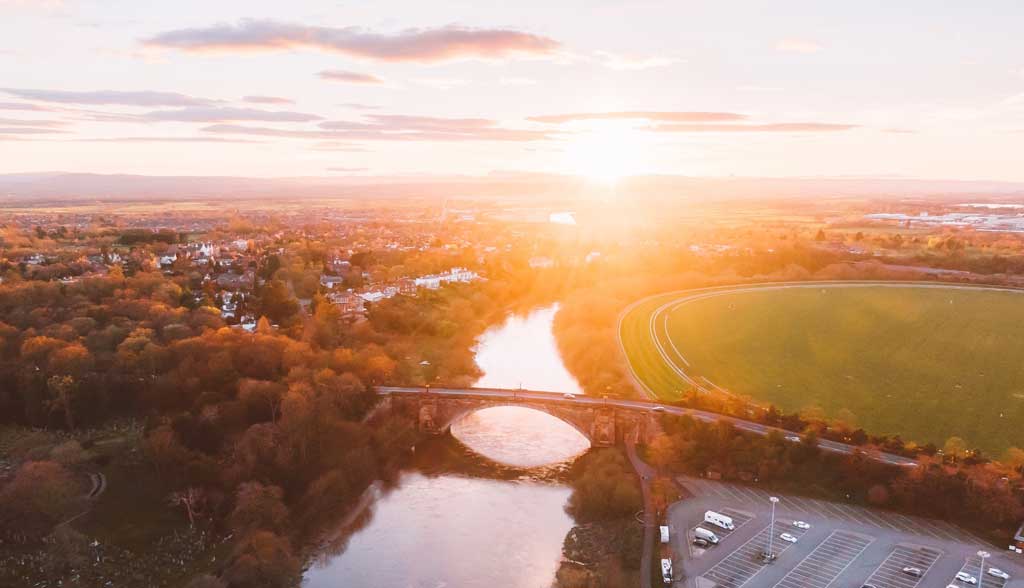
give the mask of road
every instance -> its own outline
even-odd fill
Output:
[[[641,588],[651,588],[653,551],[655,543],[655,528],[657,524],[657,513],[655,513],[651,492],[650,484],[656,472],[651,467],[640,459],[636,451],[634,441],[629,439],[626,443],[627,456],[640,478],[643,501],[643,531],[642,556],[640,567]]]
[[[570,403],[585,405],[599,405],[648,413],[658,407],[666,414],[691,417],[709,423],[722,421],[730,423],[737,429],[764,436],[774,431],[788,437],[803,437],[797,433],[730,416],[700,410],[664,405],[649,401],[603,398],[581,395],[566,395],[565,393],[519,389],[471,388],[464,389],[380,386],[376,388],[378,394],[389,395],[420,395],[428,393],[432,395],[477,398],[491,398],[514,402],[532,400],[545,402]],[[916,460],[898,455],[880,452],[867,454],[881,462],[897,466],[915,467],[919,464]],[[820,439],[817,444],[821,449],[842,454],[853,454],[863,450],[856,446],[828,440]]]

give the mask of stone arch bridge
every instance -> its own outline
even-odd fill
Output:
[[[536,391],[481,388],[459,389],[439,388],[378,387],[377,391],[392,410],[400,410],[415,416],[421,431],[430,434],[445,434],[452,424],[467,415],[482,409],[499,406],[517,406],[545,412],[567,423],[581,433],[595,447],[611,446],[627,442],[647,444],[661,433],[657,405],[648,402],[598,398],[588,396]]]

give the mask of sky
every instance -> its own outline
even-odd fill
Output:
[[[1024,4],[1017,0],[989,0],[983,3],[936,0],[829,2],[794,0],[699,1],[695,0],[423,1],[271,1],[0,0],[0,173],[55,171],[160,175],[220,175],[266,177],[329,176],[482,175],[498,172],[534,172],[579,175],[602,183],[641,174],[771,177],[868,177],[1024,181]]]

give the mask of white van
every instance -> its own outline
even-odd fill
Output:
[[[660,526],[660,535],[661,543],[665,544],[669,543],[670,539],[670,531],[668,526]]]
[[[713,524],[719,527],[730,531],[736,529],[732,518],[710,510],[705,513],[704,521],[708,523]]]
[[[674,579],[673,577],[672,560],[663,558],[661,561],[662,574],[663,582],[667,585],[671,585]]]
[[[714,533],[708,530],[701,527],[696,527],[694,530],[695,537],[704,539],[705,540],[712,544],[718,544],[720,540],[718,536]]]

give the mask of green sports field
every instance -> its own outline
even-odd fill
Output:
[[[793,412],[816,404],[832,417],[847,409],[868,433],[901,435],[905,440],[941,444],[955,435],[995,456],[1010,446],[1024,447],[1024,292],[914,285],[840,284],[833,283],[770,288],[746,287],[723,291],[679,293],[650,298],[632,307],[622,318],[620,334],[627,357],[640,382],[658,396],[670,400],[689,387],[686,377],[709,389],[713,384]]]

